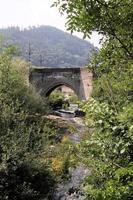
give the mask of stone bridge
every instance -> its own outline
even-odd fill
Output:
[[[90,96],[92,91],[92,73],[89,73],[87,69],[88,68],[79,68],[81,67],[74,68],[76,67],[71,68],[65,67],[59,68],[37,67],[32,67],[30,71],[30,76],[29,78],[31,83],[34,84],[38,91],[45,97],[49,96],[52,91],[58,87],[64,85],[72,89],[79,98],[79,99],[83,100],[87,100]]]

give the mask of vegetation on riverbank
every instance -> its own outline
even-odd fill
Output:
[[[27,80],[28,68],[28,64],[21,60],[15,59],[13,57],[14,52],[10,51],[3,51],[0,56],[0,142],[0,200],[12,200],[17,199],[21,200],[40,199],[51,199],[56,185],[59,180],[64,179],[70,163],[71,151],[68,144],[69,140],[63,139],[63,132],[64,128],[58,125],[58,123],[45,117],[49,113],[49,109],[46,100],[41,97],[35,90],[34,88],[30,86]],[[58,143],[62,141],[60,145]]]
[[[91,32],[95,30],[102,34],[104,39],[104,43],[99,53],[94,58],[89,66],[89,70],[93,71],[94,77],[94,84],[93,99],[90,100],[81,105],[82,109],[86,112],[85,122],[88,127],[88,139],[81,143],[79,147],[79,152],[81,162],[85,163],[91,171],[92,175],[87,178],[83,186],[83,187],[87,194],[87,200],[127,200],[132,199],[133,195],[133,104],[132,100],[133,82],[132,78],[133,76],[133,53],[132,49],[133,45],[133,35],[132,31],[133,21],[132,22],[133,14],[133,9],[132,11],[133,2],[128,0],[117,1],[113,0],[105,1],[107,0],[88,0],[86,1],[82,0],[72,1],[74,0],[67,1],[57,0],[54,5],[58,7],[61,13],[67,13],[67,28],[72,31],[80,31],[84,33],[84,36],[90,36]]]

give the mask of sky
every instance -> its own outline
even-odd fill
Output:
[[[10,26],[18,26],[22,28],[33,26],[47,25],[54,26],[64,31],[66,31],[66,29],[65,24],[66,20],[65,16],[61,16],[57,8],[52,8],[50,7],[54,0],[0,0],[0,28],[4,28]],[[87,39],[95,46],[100,47],[99,43],[99,39],[101,38],[95,31],[90,39]],[[79,37],[82,38],[82,34],[78,33],[73,34]]]

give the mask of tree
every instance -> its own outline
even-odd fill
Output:
[[[66,23],[69,30],[74,31],[79,31],[84,33],[84,36],[90,36],[91,32],[95,30],[102,34],[107,38],[105,39],[109,41],[114,39],[119,42],[119,46],[123,49],[125,53],[129,58],[133,58],[132,52],[133,40],[132,42],[133,34],[132,30],[133,24],[133,1],[131,0],[107,0],[109,1],[103,0],[56,0],[56,2],[52,5],[59,7],[60,12],[62,13],[66,13],[67,15],[67,23]]]
[[[132,95],[128,94],[132,91],[133,87],[133,78],[132,80],[133,73],[133,69],[132,60],[129,60],[125,55],[122,48],[118,48],[116,52],[116,47],[119,47],[118,41],[112,41],[104,44],[104,45],[97,55],[93,58],[89,66],[89,70],[93,72],[93,77],[94,85],[93,94],[92,94],[94,98],[101,102],[106,101],[111,107],[117,111],[122,109],[122,107],[128,105],[131,101],[132,103]]]

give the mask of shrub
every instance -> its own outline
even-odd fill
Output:
[[[132,199],[132,194],[133,186],[132,182],[133,176],[133,164],[132,166],[133,158],[133,133],[132,124],[133,120],[132,115],[132,104],[127,105],[121,112],[117,113],[106,103],[100,103],[92,98],[82,107],[86,114],[86,123],[89,128],[93,128],[93,132],[88,136],[88,139],[83,142],[80,147],[80,152],[82,152],[83,160],[92,171],[92,175],[86,181],[86,185],[85,189],[88,194],[88,199],[106,199],[112,200],[115,199],[124,200],[128,199]]]
[[[42,170],[40,163],[34,167],[35,163],[35,158],[40,152],[45,151],[46,146],[49,141],[49,136],[54,129],[54,125],[40,115],[47,113],[46,104],[45,100],[40,97],[40,95],[35,92],[35,89],[28,85],[27,76],[27,65],[25,62],[18,60],[14,60],[11,56],[4,53],[0,55],[0,142],[1,140],[0,147],[0,199],[5,200],[7,199],[12,200],[16,199],[17,200],[42,199],[46,198],[49,199],[51,195],[54,188],[55,181],[53,176],[50,172],[47,166],[43,166]]]

